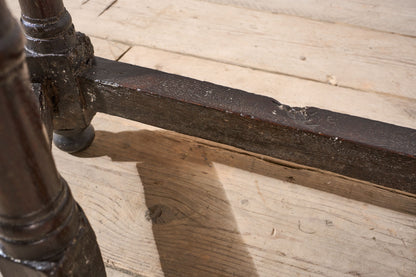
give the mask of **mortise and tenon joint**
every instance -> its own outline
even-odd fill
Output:
[[[93,60],[93,47],[88,37],[81,33],[75,32],[70,15],[63,5],[61,1],[40,1],[20,0],[22,11],[21,23],[27,40],[25,47],[28,65],[30,69],[31,82],[39,95],[44,121],[48,127],[49,135],[54,131],[53,141],[61,149],[68,152],[76,152],[88,147],[94,138],[94,131],[90,123],[95,112],[91,106],[91,96],[85,94],[79,87],[77,77],[92,66]]]

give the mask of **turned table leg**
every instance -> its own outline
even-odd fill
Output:
[[[69,152],[76,152],[82,150],[90,145],[94,137],[94,130],[90,123],[95,113],[90,96],[80,89],[77,77],[92,66],[94,60],[93,47],[88,37],[82,33],[76,32],[70,15],[64,6],[62,0],[19,0],[22,12],[21,19],[23,30],[27,40],[25,48],[31,81],[39,91],[43,117],[48,126],[49,135],[54,131],[53,140],[56,146],[62,150]]]
[[[47,133],[41,122],[38,105],[35,96],[30,87],[29,77],[24,54],[24,38],[16,21],[12,17],[5,4],[4,0],[0,0],[0,149],[0,269],[4,276],[105,276],[104,266],[94,233],[82,210],[74,200],[67,184],[57,171],[50,150]]]

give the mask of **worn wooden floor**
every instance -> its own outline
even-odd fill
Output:
[[[86,212],[96,232],[109,276],[409,276],[416,276],[416,197],[382,190],[374,185],[291,164],[122,119],[99,114],[93,121],[98,134],[92,147],[74,157],[54,149],[55,160],[62,175],[67,179],[76,198]],[[359,1],[315,0],[288,1],[242,0],[66,0],[65,4],[72,15],[76,29],[92,37],[96,55],[217,83],[273,97],[287,104],[297,106],[315,106],[409,127],[416,129],[416,0],[363,0]],[[13,12],[19,14],[17,1],[8,0]]]

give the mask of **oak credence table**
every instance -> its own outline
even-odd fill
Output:
[[[6,276],[105,276],[105,270],[94,234],[82,210],[75,202],[66,183],[56,170],[50,151],[52,139],[57,147],[68,152],[82,151],[93,142],[94,130],[90,123],[96,112],[103,112],[237,147],[250,151],[374,183],[388,190],[398,190],[411,194],[416,194],[416,130],[310,107],[304,108],[290,107],[270,98],[162,72],[94,57],[93,48],[87,36],[75,32],[69,13],[65,9],[61,0],[19,0],[22,9],[21,28],[7,9],[4,0],[0,0],[0,141],[2,149],[0,159],[0,270]]]

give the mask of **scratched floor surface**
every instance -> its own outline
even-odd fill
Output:
[[[367,184],[308,168],[273,160],[225,146],[177,134],[115,117],[100,114],[93,120],[98,134],[92,147],[75,157],[54,149],[54,156],[59,169],[70,185],[74,195],[86,212],[96,232],[109,276],[394,276],[416,276],[416,218],[413,214],[396,212],[388,207],[403,203],[414,211],[416,204],[415,198],[404,198],[393,193],[381,195],[389,199],[383,207],[368,204],[380,199],[380,191],[369,189]],[[162,70],[270,96],[292,106],[315,106],[409,127],[416,128],[416,4],[414,0],[369,0],[357,1],[305,0],[301,1],[231,0],[82,0],[66,1],[66,5],[77,29],[91,36],[97,56]],[[16,1],[9,0],[9,5],[17,17],[20,11]],[[317,190],[330,186],[334,193]]]

